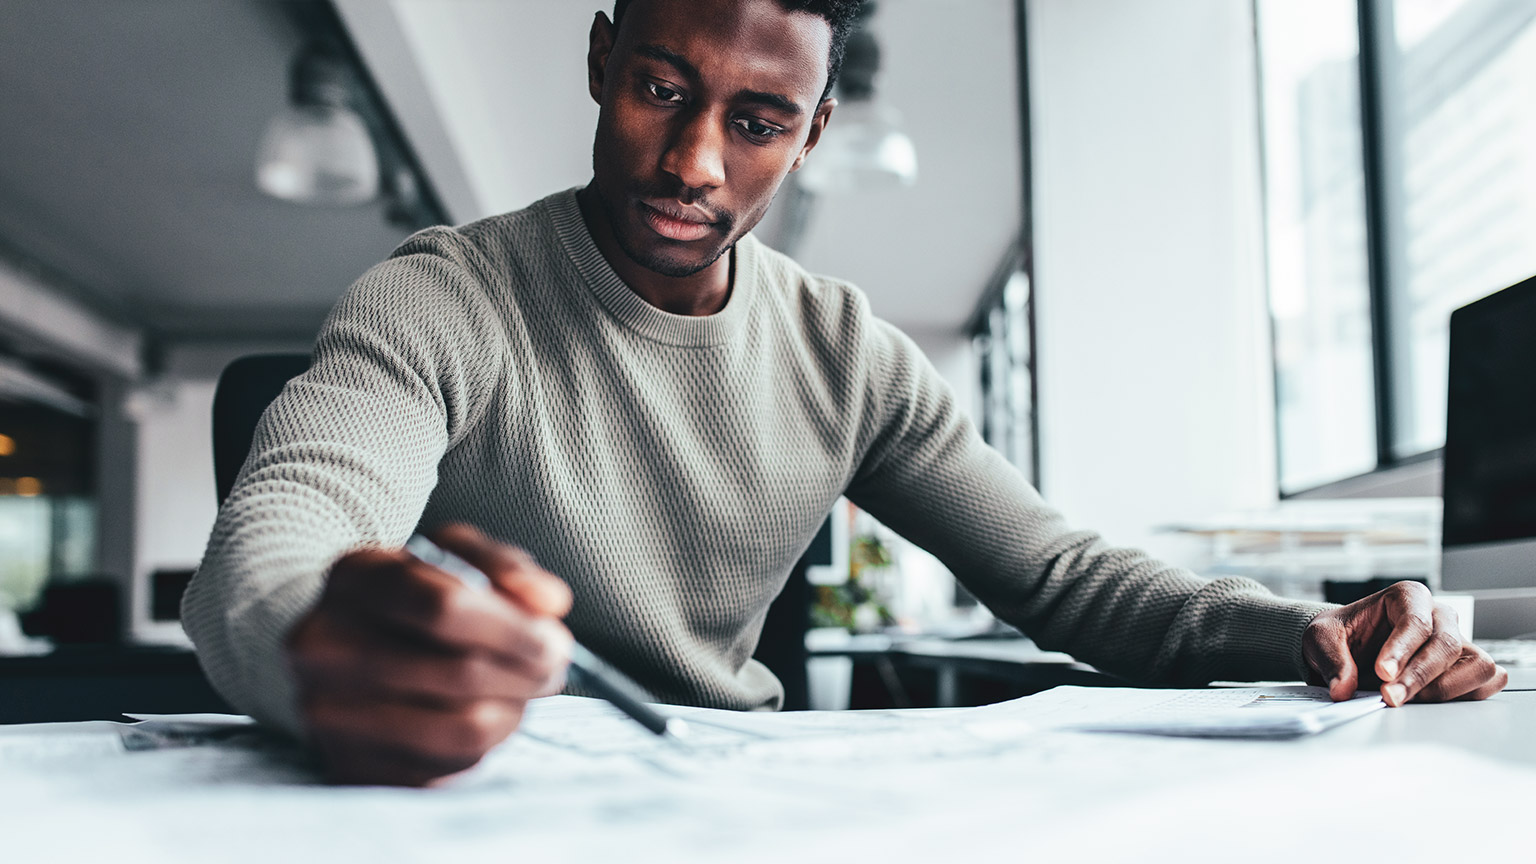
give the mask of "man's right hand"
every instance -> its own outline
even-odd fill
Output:
[[[320,602],[294,628],[287,643],[290,662],[298,684],[301,712],[311,739],[332,778],[338,782],[422,786],[469,768],[516,729],[528,699],[560,691],[573,639],[560,620],[571,608],[571,590],[523,552],[488,539],[473,528],[456,524],[432,533],[433,540],[488,574],[496,591],[478,591],[404,551],[368,549],[346,554],[333,565]]]

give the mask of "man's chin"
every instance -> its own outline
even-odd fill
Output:
[[[634,244],[621,244],[626,254],[635,264],[660,275],[675,278],[682,278],[694,275],[713,265],[725,252],[729,247],[720,248],[700,255],[684,255],[659,249],[638,247]]]

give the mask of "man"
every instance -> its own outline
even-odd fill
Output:
[[[858,2],[846,0],[620,0],[612,22],[599,12],[590,31],[589,89],[600,106],[592,183],[509,215],[418,233],[356,283],[324,326],[309,370],[269,409],[185,603],[185,618],[211,679],[236,706],[311,742],[339,780],[424,784],[468,767],[516,728],[527,699],[560,691],[572,632],[666,701],[742,709],[778,707],[782,689],[751,657],[767,607],[833,502],[843,494],[940,558],[994,611],[1048,646],[1134,679],[1169,682],[1306,677],[1328,685],[1336,699],[1378,685],[1389,703],[1489,696],[1506,676],[1458,635],[1453,617],[1417,586],[1400,585],[1346,608],[1280,601],[1246,579],[1205,580],[1067,529],[1014,469],[983,443],[914,343],[872,315],[857,288],[806,272],[749,236],[784,178],[810,155],[837,104],[829,96]],[[486,571],[499,591],[476,593],[398,549],[416,525],[447,525],[435,538]]]

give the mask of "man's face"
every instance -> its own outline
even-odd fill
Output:
[[[776,0],[635,0],[625,13],[616,42],[602,15],[594,26],[589,68],[591,92],[601,107],[594,148],[594,185],[621,250],[639,265],[666,276],[689,276],[711,265],[762,218],[786,174],[797,167],[818,137],[833,103],[818,104],[826,81],[831,28],[819,15],[784,10]]]

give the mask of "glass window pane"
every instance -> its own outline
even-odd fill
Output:
[[[1291,492],[1370,471],[1376,467],[1373,372],[1358,71],[1359,38],[1355,0],[1261,0],[1258,4],[1262,86],[1270,305],[1274,323],[1281,490]]]
[[[1536,274],[1536,42],[1536,4],[1527,0],[1396,0],[1391,5],[1397,52],[1385,58],[1384,82],[1389,104],[1389,146],[1401,146],[1401,175],[1387,177],[1400,185],[1403,279],[1392,287],[1394,373],[1398,378],[1394,452],[1405,456],[1440,447],[1444,441],[1448,320],[1453,309]]]
[[[1030,300],[1029,280],[1025,273],[1016,270],[1009,278],[999,300],[991,309],[973,344],[978,354],[982,373],[983,433],[987,441],[1017,467],[1030,481],[1034,483],[1034,405],[1031,334],[1029,330]]]

